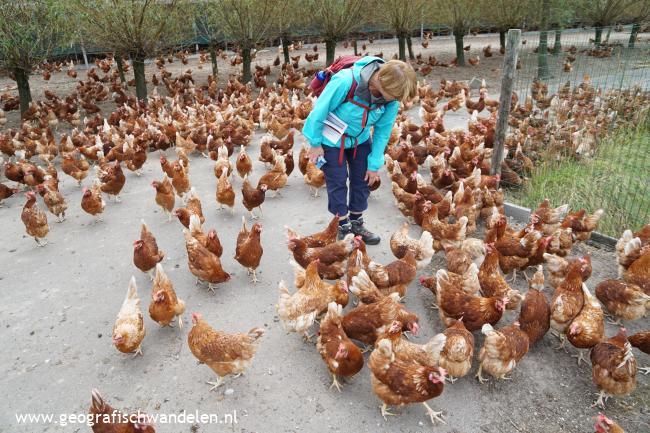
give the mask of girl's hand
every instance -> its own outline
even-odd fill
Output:
[[[314,147],[310,146],[307,153],[310,161],[314,163],[315,163],[319,156],[323,155],[324,153],[322,146]]]
[[[378,180],[379,182],[379,176],[377,171],[372,171],[368,170],[366,173],[364,180],[368,183],[369,187],[370,186],[374,185]]]

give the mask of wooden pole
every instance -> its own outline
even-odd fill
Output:
[[[492,156],[490,175],[501,174],[501,164],[503,157],[506,134],[508,127],[508,120],[511,107],[511,98],[516,72],[516,66],[521,37],[521,29],[510,29],[507,34],[506,53],[504,59],[502,71],[502,78],[500,100],[495,135],[495,141]]]

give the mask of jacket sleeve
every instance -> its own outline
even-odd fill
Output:
[[[342,71],[333,75],[318,98],[312,110],[305,121],[303,126],[302,133],[312,147],[316,147],[321,146],[323,139],[322,135],[323,123],[329,113],[331,112],[343,102],[352,84],[351,75]]]
[[[374,125],[373,142],[371,152],[368,157],[368,171],[378,171],[384,164],[384,151],[387,145],[396,118],[398,113],[399,106],[399,102],[394,102],[387,104],[385,111]]]

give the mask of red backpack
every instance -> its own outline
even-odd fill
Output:
[[[361,59],[361,56],[348,55],[337,58],[327,69],[316,73],[309,86],[312,90],[312,92],[317,98],[321,94],[333,75],[337,73],[341,70],[351,68],[355,62]],[[346,99],[350,99],[354,92],[357,86],[356,81],[353,76],[353,80],[351,88],[347,95]]]

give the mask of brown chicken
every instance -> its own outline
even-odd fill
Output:
[[[257,219],[258,217],[253,213],[253,209],[257,208],[262,212],[261,206],[265,200],[265,194],[267,190],[267,185],[263,184],[259,184],[256,188],[251,187],[247,174],[244,177],[242,188],[242,202],[244,206],[249,212],[251,219]]]
[[[417,269],[413,251],[409,250],[403,258],[392,262],[385,266],[370,260],[366,268],[368,275],[375,285],[381,290],[396,286],[407,286],[416,277]]]
[[[543,233],[547,236],[552,234],[560,227],[562,219],[566,214],[568,210],[568,205],[563,205],[556,208],[551,208],[550,200],[545,198],[535,211],[531,215],[531,219],[534,214],[539,218],[542,228]]]
[[[223,248],[217,235],[216,230],[212,229],[209,230],[207,235],[205,235],[199,218],[197,215],[191,215],[190,218],[189,229],[192,236],[200,242],[206,249],[220,258],[223,252]]]
[[[230,207],[232,215],[234,215],[235,193],[232,185],[229,180],[226,172],[223,172],[220,177],[217,184],[216,199],[219,204],[219,210],[222,210],[224,205]]]
[[[99,179],[95,179],[90,189],[84,187],[82,191],[83,193],[81,204],[82,209],[89,214],[94,216],[94,223],[101,221],[101,213],[103,213],[105,206],[105,202],[102,198]]]
[[[62,171],[73,178],[78,182],[80,186],[82,182],[88,174],[90,166],[88,162],[83,155],[80,155],[78,151],[66,154],[62,154],[62,158],[61,167]],[[76,159],[77,155],[79,159]]]
[[[318,274],[318,260],[310,263],[302,273],[301,284],[297,284],[299,290],[291,295],[284,281],[278,283],[279,299],[276,305],[277,312],[284,329],[288,332],[294,332],[301,333],[307,339],[311,338],[308,331],[318,315],[325,311],[330,302],[334,302],[345,307],[349,300],[348,287],[346,281],[340,280],[333,284],[325,283]]]
[[[331,265],[335,263],[344,261],[349,255],[354,247],[354,234],[348,234],[343,240],[331,243],[322,247],[308,247],[307,242],[302,239],[296,238],[290,233],[288,243],[288,248],[292,253],[294,258],[301,266],[306,267],[313,261],[318,259],[323,265]]]
[[[202,211],[202,204],[198,195],[194,187],[192,187],[187,195],[186,206],[191,215],[197,215],[202,225],[206,221]]]
[[[191,186],[186,166],[180,161],[178,160],[172,163],[172,184],[176,192],[179,197],[184,198],[184,195],[189,191]]]
[[[467,293],[473,295],[478,294],[481,289],[478,277],[479,273],[479,270],[475,263],[472,263],[465,273],[466,274],[461,275],[448,271],[447,274],[450,284],[460,288]],[[437,275],[429,277],[420,276],[420,284],[429,289],[435,296],[437,288]]]
[[[630,394],[636,387],[637,362],[632,352],[631,345],[627,338],[625,328],[621,328],[617,335],[603,342],[599,343],[592,348],[590,357],[592,365],[592,379],[594,383],[600,390],[599,397],[593,406],[597,405],[604,408],[606,399],[610,396],[625,396]]]
[[[243,179],[252,172],[253,167],[252,166],[252,160],[248,155],[245,150],[245,146],[240,146],[240,151],[236,163],[236,169],[240,177]]]
[[[447,327],[453,325],[458,319],[462,318],[468,331],[474,331],[480,329],[486,323],[493,325],[497,323],[501,318],[508,302],[508,297],[492,297],[488,298],[480,297],[468,294],[462,290],[462,288],[451,284],[448,273],[444,270],[438,270],[436,274],[437,280],[437,300],[440,316],[443,323]]]
[[[485,371],[489,374],[498,379],[507,379],[506,375],[511,372],[528,351],[529,347],[529,340],[527,335],[520,327],[519,321],[495,331],[491,324],[484,324],[481,331],[485,336],[484,343],[479,352],[479,368],[476,376],[481,384],[487,380],[482,377],[482,372]]]
[[[650,330],[639,332],[629,337],[629,340],[632,346],[647,354],[650,354]],[[645,367],[640,367],[639,371],[643,372],[643,374],[650,374],[650,366]]]
[[[507,308],[513,310],[518,309],[520,303],[523,298],[523,296],[519,290],[513,289],[508,285],[499,268],[499,258],[500,254],[493,244],[485,244],[486,256],[480,268],[478,277],[483,297],[500,297],[498,298],[508,297],[508,301]]]
[[[584,304],[582,309],[578,315],[572,321],[567,334],[567,338],[572,345],[578,349],[577,361],[579,366],[582,360],[587,362],[584,349],[590,349],[604,339],[604,315],[600,304],[596,298],[592,295],[584,282],[582,288],[584,295]]]
[[[158,181],[154,180],[151,184],[156,190],[156,195],[155,199],[156,203],[162,208],[164,213],[168,216],[168,221],[172,221],[172,212],[175,205],[175,195],[174,190],[172,184],[166,174],[164,174],[163,181]]]
[[[49,227],[46,214],[41,210],[36,201],[36,196],[34,192],[30,191],[24,194],[27,199],[21,213],[21,219],[25,226],[27,234],[33,237],[39,247],[44,247],[47,243],[46,237],[49,231]]]
[[[584,265],[581,261],[571,263],[565,279],[557,288],[550,303],[551,309],[551,326],[560,340],[563,348],[565,340],[565,335],[570,324],[582,309],[584,302],[584,294],[582,288],[582,274]]]
[[[97,176],[101,182],[100,190],[110,196],[112,196],[116,202],[120,202],[119,195],[126,181],[126,179],[124,175],[119,160],[107,166],[108,167],[104,170],[98,166],[94,166],[97,172]]]
[[[280,193],[280,189],[286,185],[288,177],[286,173],[286,166],[283,158],[278,155],[274,155],[275,161],[273,168],[261,177],[258,182],[258,189],[263,184],[267,186],[267,189],[274,191],[274,196],[279,195]]]
[[[155,238],[148,228],[144,220],[141,220],[141,231],[139,240],[134,241],[133,246],[134,246],[133,261],[135,266],[143,272],[148,273],[151,279],[154,280],[153,269],[164,257],[164,252],[159,250]]]
[[[175,318],[178,317],[179,328],[182,329],[183,326],[182,315],[185,311],[185,302],[177,298],[173,285],[165,273],[160,262],[156,266],[156,273],[153,281],[152,292],[152,299],[149,308],[149,314],[151,319],[163,326],[171,326]]]
[[[112,342],[119,351],[123,353],[132,353],[142,355],[141,345],[146,333],[143,317],[140,307],[140,300],[137,294],[137,288],[134,275],[132,276],[128,288],[127,293],[117,317],[112,333]]]
[[[113,408],[107,403],[104,400],[97,389],[92,389],[92,402],[89,411],[89,419],[93,420],[92,429],[93,433],[156,433],[149,416],[142,412],[138,411],[137,415],[133,415],[125,414]]]
[[[353,376],[362,369],[364,362],[363,356],[359,348],[348,338],[343,329],[342,324],[342,306],[333,301],[328,304],[328,310],[325,316],[321,321],[317,343],[317,348],[332,375],[333,379],[331,387],[336,387],[340,393],[341,385],[338,380],[338,376],[349,377]]]
[[[529,341],[529,345],[532,346],[543,338],[550,328],[550,317],[551,313],[550,306],[545,296],[542,292],[544,288],[544,277],[542,265],[539,265],[537,271],[529,281],[529,288],[522,303],[518,321],[522,330],[528,335]]]
[[[247,269],[249,275],[252,274],[252,282],[255,283],[259,281],[256,275],[256,270],[260,263],[263,252],[260,236],[261,235],[262,227],[260,223],[254,223],[249,231],[246,225],[245,217],[242,217],[242,228],[239,233],[237,239],[235,258],[239,263]]]
[[[403,324],[398,320],[391,322],[390,326],[384,328],[383,332],[378,336],[377,341],[388,338],[391,342],[393,352],[396,358],[406,361],[412,361],[424,366],[439,366],[440,354],[446,342],[446,336],[442,333],[435,335],[425,344],[420,344],[414,343],[402,337],[403,333]]]
[[[183,230],[186,242],[186,248],[188,256],[188,264],[190,271],[197,279],[197,285],[200,280],[207,282],[209,291],[214,292],[214,285],[229,281],[231,277],[222,267],[219,257],[210,251],[191,235],[189,230],[185,229]]]
[[[295,231],[290,228],[285,226],[288,239],[300,239],[309,248],[323,247],[337,241],[339,216],[334,216],[330,221],[326,228],[320,232],[306,236],[299,236]]]
[[[474,338],[464,325],[463,320],[459,319],[452,325],[446,329],[443,333],[446,337],[445,345],[440,353],[439,365],[446,370],[452,383],[455,382],[456,378],[463,377],[468,374],[471,369],[474,349]]]
[[[347,336],[368,345],[373,345],[380,334],[396,320],[403,324],[403,330],[409,331],[415,335],[419,332],[418,316],[406,310],[404,306],[399,302],[399,296],[396,292],[391,294],[372,304],[360,304],[345,315],[342,324]]]
[[[565,280],[570,262],[579,261],[586,266],[582,276],[583,281],[587,281],[591,275],[592,271],[591,258],[587,255],[580,257],[569,259],[552,254],[544,253],[543,257],[546,263],[549,276],[549,282],[552,287],[556,288]]]
[[[303,177],[305,182],[310,188],[310,192],[314,198],[318,198],[318,190],[325,185],[325,177],[324,173],[321,169],[317,168],[314,162],[309,161],[306,168],[306,172]]]
[[[623,274],[623,278],[627,283],[635,284],[648,295],[650,295],[650,244],[642,248],[640,252],[640,257],[631,264]]]
[[[595,293],[597,298],[605,307],[609,313],[619,319],[614,324],[620,324],[620,319],[631,320],[635,320],[644,316],[650,308],[650,296],[644,293],[639,286],[619,280],[610,279],[603,281],[596,286]]]
[[[618,424],[601,413],[599,413],[596,422],[594,426],[595,433],[626,433]]]
[[[65,220],[65,212],[67,208],[67,204],[63,196],[57,188],[49,186],[47,182],[37,185],[37,190],[43,199],[46,206],[51,213],[57,217],[57,222],[61,222]]]
[[[381,339],[367,362],[371,372],[371,379],[374,393],[382,400],[381,414],[385,418],[393,414],[388,411],[388,405],[394,405],[399,406],[411,403],[421,403],[426,407],[427,413],[433,424],[437,420],[443,422],[442,413],[435,411],[425,402],[443,393],[446,371],[440,367],[424,366],[416,362],[398,359],[393,352],[391,340],[387,339]]]
[[[417,268],[420,269],[424,268],[430,263],[435,251],[433,247],[433,238],[430,232],[424,231],[419,239],[410,238],[409,233],[409,225],[406,221],[400,229],[391,235],[390,244],[391,250],[396,258],[403,258],[409,250],[415,252],[415,259],[417,263]]]
[[[2,206],[2,201],[12,196],[20,191],[20,189],[18,188],[11,188],[1,183],[0,184],[0,206]]]
[[[584,208],[579,211],[567,214],[561,224],[561,228],[571,228],[574,240],[579,241],[586,241],[590,239],[592,231],[594,231],[597,227],[600,219],[604,213],[604,210],[600,209],[592,214],[587,214]]]
[[[217,374],[217,382],[206,382],[212,386],[211,390],[215,389],[223,383],[223,378],[228,375],[241,375],[251,364],[256,351],[259,338],[263,336],[265,332],[263,328],[253,328],[247,333],[229,334],[213,329],[202,317],[200,313],[192,313],[192,327],[188,335],[188,345],[192,353],[200,363],[204,363]]]

